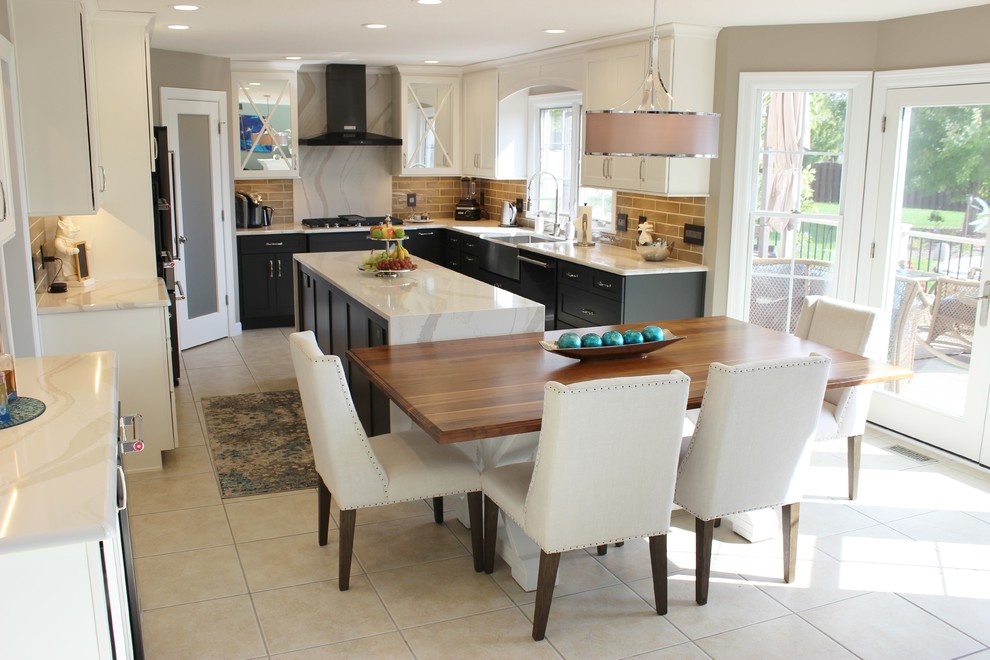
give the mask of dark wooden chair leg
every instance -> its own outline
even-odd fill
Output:
[[[536,641],[544,640],[560,558],[560,553],[547,553],[541,550],[536,597],[532,638]]]
[[[469,516],[469,520],[471,528],[472,549],[474,568],[476,572],[482,572],[485,567],[485,549],[483,539],[482,502],[482,493],[478,491],[467,493]]]
[[[717,518],[713,520],[714,524],[714,528],[720,528],[722,522],[722,518]]]
[[[623,547],[625,543],[624,541],[622,541],[615,543],[615,545],[616,548]]]
[[[597,552],[598,556],[603,556],[607,554],[608,547],[607,544],[601,544],[597,546]]]
[[[486,495],[484,499],[484,568],[486,574],[493,574],[495,555],[499,508],[497,504]]]
[[[794,580],[796,571],[797,549],[798,537],[800,502],[782,506],[782,526],[784,549],[784,581],[789,584]]]
[[[650,536],[649,541],[656,610],[659,616],[667,614],[668,606],[667,563],[667,535]]]
[[[714,526],[714,520],[704,521],[696,518],[696,602],[700,605],[707,604],[711,569],[711,560]]]
[[[847,439],[848,447],[848,495],[850,500],[855,500],[858,495],[858,488],[860,468],[862,436],[858,435],[856,436],[851,436]]]
[[[330,514],[331,494],[322,477],[318,477],[319,481],[318,488],[318,541],[320,546],[326,546],[328,542],[328,535]]]
[[[340,515],[339,544],[339,559],[338,578],[340,591],[347,591],[349,588],[349,580],[352,557],[356,519],[356,510],[342,510]]]
[[[444,520],[443,509],[443,496],[438,496],[433,498],[433,503],[434,517],[436,524],[443,524]]]

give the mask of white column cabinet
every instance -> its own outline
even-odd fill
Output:
[[[518,92],[500,100],[499,83],[500,74],[496,68],[463,75],[463,118],[464,132],[463,171],[465,175],[494,179],[522,179],[526,178],[528,129],[527,122],[527,92]]]
[[[496,68],[464,75],[463,80],[464,99],[463,104],[464,142],[463,171],[465,175],[488,178],[494,178],[496,174],[496,154],[498,134],[498,73]]]
[[[703,196],[708,195],[709,159],[646,157],[596,156],[584,155],[582,159],[582,185],[673,196]],[[680,110],[711,111],[713,103],[716,29],[677,25],[666,25],[659,28],[658,60],[661,77]],[[642,101],[637,92],[645,77],[648,54],[647,38],[638,42],[595,50],[588,55],[585,110],[599,110],[616,108],[635,109]],[[661,92],[656,99],[658,108],[669,109],[669,101]]]
[[[15,101],[12,94],[17,83],[11,79],[15,75],[13,51],[12,45],[0,36],[0,245],[4,244],[16,234],[17,216],[15,201],[16,192],[13,187],[11,169],[16,160],[16,134],[17,126],[14,120],[16,114],[12,105]]]
[[[99,155],[94,92],[91,88],[93,78],[89,60],[92,49],[87,19],[82,5],[77,0],[10,0],[11,27],[16,54],[29,216],[96,214],[107,179]]]

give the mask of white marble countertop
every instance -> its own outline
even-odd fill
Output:
[[[707,266],[670,258],[660,262],[646,261],[636,251],[605,244],[598,244],[592,247],[578,247],[571,241],[524,244],[520,245],[520,249],[545,255],[625,276],[707,272]]]
[[[89,542],[109,538],[116,528],[116,496],[117,360],[113,351],[16,359],[18,394],[43,401],[48,407],[39,418],[0,431],[0,554],[73,543]]]
[[[91,286],[81,287],[70,287],[66,293],[42,293],[37,296],[37,308],[38,314],[102,311],[146,307],[168,307],[170,303],[162,278],[138,278],[136,279],[100,280]]]
[[[367,251],[354,252],[298,253],[293,256],[298,263],[308,266],[326,280],[384,319],[389,325],[389,344],[397,344],[467,337],[530,332],[543,327],[544,310],[543,305],[424,260],[417,259],[418,268],[393,279],[377,277],[374,272],[363,272],[358,269],[367,256]]]

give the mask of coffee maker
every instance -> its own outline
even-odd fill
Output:
[[[477,181],[472,177],[461,177],[461,197],[457,202],[455,208],[455,220],[470,220],[475,221],[481,219],[481,209],[482,203],[478,200]]]

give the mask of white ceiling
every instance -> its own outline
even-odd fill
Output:
[[[422,64],[425,59],[439,60],[442,65],[461,66],[648,28],[652,22],[653,0],[445,0],[441,5],[423,6],[411,0],[95,0],[101,10],[146,12],[156,14],[151,43],[153,48],[198,53],[248,61],[280,61],[287,55],[301,55],[303,64],[352,61],[371,65]],[[985,0],[659,0],[657,23],[680,23],[721,27],[731,26],[872,21],[943,11],[985,4]],[[197,12],[182,12],[171,8],[177,2],[191,2],[202,7]],[[368,30],[361,25],[374,22],[387,23],[387,30]],[[190,25],[189,30],[175,31],[165,26],[175,23]],[[556,35],[543,34],[546,28],[562,28],[567,33]]]

